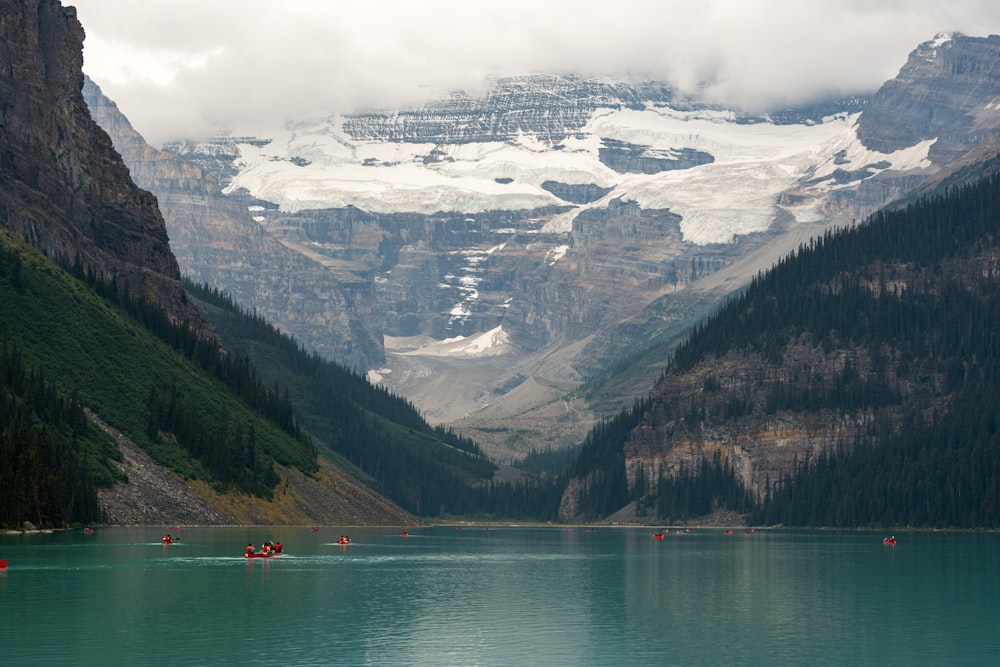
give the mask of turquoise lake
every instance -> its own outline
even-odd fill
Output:
[[[720,529],[704,529],[653,540],[652,529],[624,528],[489,527],[410,528],[405,538],[398,529],[190,528],[170,531],[180,542],[162,546],[162,528],[97,528],[92,536],[79,531],[0,536],[0,558],[10,562],[0,573],[0,665],[30,665],[928,665],[988,665],[1000,662],[1000,534],[898,532],[896,547],[883,546],[881,534],[866,532],[740,531],[728,536]],[[267,560],[242,558],[247,542],[282,541],[287,553]],[[352,537],[349,547],[335,543],[342,532]]]

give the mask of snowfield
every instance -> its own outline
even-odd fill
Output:
[[[839,172],[915,169],[925,165],[933,139],[890,155],[866,150],[855,134],[856,116],[838,115],[814,124],[737,123],[731,114],[705,111],[681,112],[661,107],[638,110],[598,109],[583,129],[556,145],[524,134],[511,141],[444,145],[352,142],[336,117],[288,125],[264,146],[240,143],[239,172],[227,187],[229,193],[242,188],[289,211],[353,206],[376,213],[449,211],[472,214],[492,210],[525,210],[567,203],[541,187],[547,180],[570,185],[590,184],[613,189],[604,198],[587,206],[605,207],[616,197],[636,201],[643,209],[669,209],[682,217],[681,230],[686,241],[698,244],[728,243],[738,236],[767,230],[774,219],[779,195],[795,187],[819,195],[841,186],[833,176]],[[685,148],[712,155],[712,163],[653,174],[618,173],[601,162],[599,152],[605,139],[645,147],[647,153],[667,155]],[[568,231],[579,208],[546,224],[545,232]],[[819,213],[806,202],[788,210],[803,222],[817,218]]]

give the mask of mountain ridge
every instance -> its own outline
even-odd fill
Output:
[[[83,33],[74,11],[55,0],[0,1],[0,214],[0,348],[0,452],[0,523],[7,527],[66,526],[79,522],[150,522],[194,520],[209,523],[416,523],[420,520],[370,487],[395,480],[366,476],[358,467],[326,450],[332,440],[318,441],[302,427],[282,376],[265,379],[261,369],[208,325],[210,310],[182,284],[155,196],[135,184],[107,134],[93,120],[81,94]],[[301,373],[324,383],[322,399],[338,406],[325,414],[344,432],[335,435],[365,447],[372,438],[401,449],[417,444],[426,457],[445,451],[450,472],[459,477],[469,467],[491,468],[460,438],[432,429],[404,402],[374,388],[332,362],[318,369],[303,352],[296,359]],[[283,339],[281,333],[234,309],[229,324],[258,332],[257,354],[273,354],[267,343]]]
[[[370,317],[372,296],[364,281],[365,273],[355,278],[349,270],[330,274],[312,257],[287,247],[253,220],[245,202],[223,196],[217,181],[194,163],[177,158],[173,153],[152,148],[90,78],[85,76],[82,93],[96,121],[114,137],[115,145],[136,183],[157,194],[158,205],[163,214],[177,262],[184,275],[197,282],[221,286],[239,302],[249,305],[298,339],[312,341],[315,351],[354,368],[365,368],[383,357],[382,340],[374,335]],[[288,308],[294,303],[295,317],[288,317]]]
[[[50,256],[83,263],[84,267],[116,281],[119,285],[162,305],[175,319],[200,324],[199,314],[185,304],[178,265],[170,249],[165,226],[153,195],[135,186],[106,133],[92,120],[81,94],[83,32],[74,9],[48,0],[2,3],[6,18],[0,26],[0,38],[6,46],[0,68],[0,131],[3,137],[0,146],[0,221]]]
[[[475,434],[499,460],[523,457],[526,439],[554,448],[576,445],[605,409],[626,406],[633,397],[614,391],[602,396],[591,383],[645,349],[668,346],[726,295],[827,229],[848,225],[934,179],[945,178],[957,154],[991,142],[997,118],[989,103],[1000,91],[991,77],[968,65],[951,81],[952,62],[992,62],[995,40],[955,34],[918,45],[897,76],[874,95],[754,117],[678,99],[665,83],[631,87],[614,82],[547,76],[502,79],[483,95],[458,93],[419,109],[300,120],[264,136],[228,135],[211,142],[174,144],[168,147],[218,176],[225,191],[245,204],[263,231],[332,273],[368,281],[373,295],[363,335],[384,340],[384,356],[369,353],[364,363],[372,379],[413,401],[432,422],[452,425]],[[940,100],[925,91],[948,86],[953,133],[938,140],[924,131],[881,130],[894,141],[875,141],[879,125],[906,125]],[[472,340],[499,327],[508,341],[488,359],[440,355],[442,340]],[[660,364],[651,362],[627,387],[653,381]],[[288,320],[275,304],[240,302]]]
[[[881,210],[859,226],[825,234],[759,277],[688,336],[646,398],[591,432],[562,502],[561,518],[568,521],[609,514],[654,522],[695,518],[721,506],[750,514],[767,523],[834,526],[884,525],[993,527],[998,519],[989,502],[996,492],[996,458],[1000,450],[995,436],[996,338],[992,333],[997,301],[998,159],[984,166],[991,175],[939,190],[896,210]]]

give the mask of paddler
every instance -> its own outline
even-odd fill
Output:
[[[254,552],[254,547],[252,543],[249,543],[246,550],[247,555],[252,555]]]

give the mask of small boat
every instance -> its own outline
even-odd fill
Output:
[[[653,536],[654,539],[663,540],[664,538],[664,534],[661,530],[660,532],[654,533]]]
[[[407,537],[409,536],[409,532],[407,530],[403,530],[401,533],[402,538],[403,537]]]
[[[726,535],[733,535],[735,531],[731,530],[725,530],[724,533]]]
[[[87,535],[91,535],[95,533],[94,532],[92,528],[88,527],[86,527],[83,532]]]
[[[6,559],[2,559],[4,560],[0,560],[0,569],[6,569],[8,565],[8,560]]]
[[[343,535],[338,539],[338,544],[342,545],[346,545],[351,543],[349,536]]]
[[[247,558],[269,558],[276,554],[273,552],[257,552],[251,553],[249,552],[245,552],[244,557]]]

